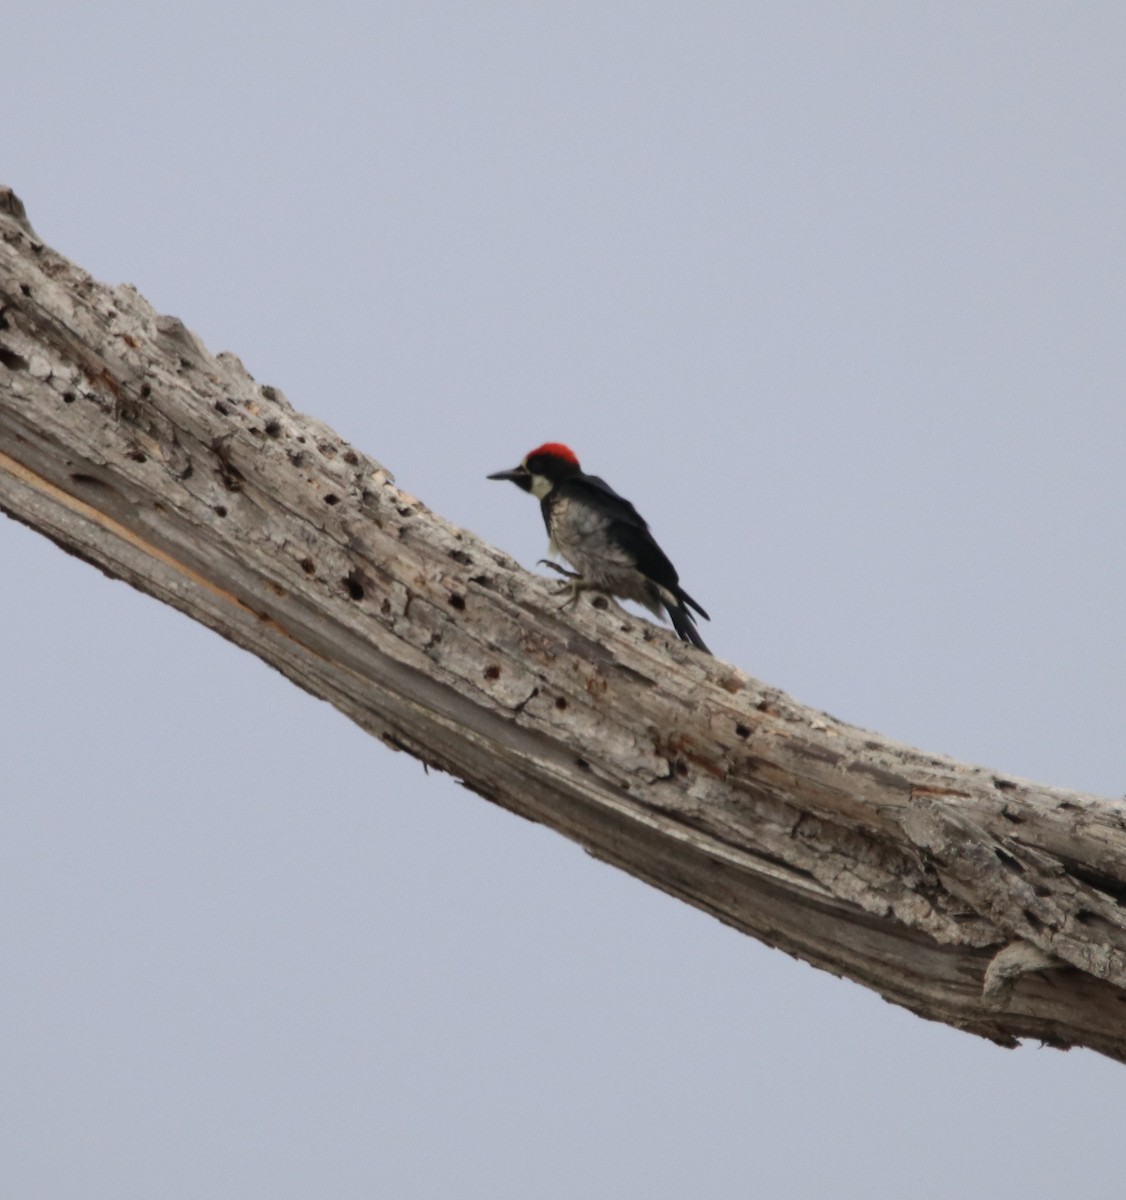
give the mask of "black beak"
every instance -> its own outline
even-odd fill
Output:
[[[525,466],[519,466],[513,469],[500,471],[487,476],[488,479],[493,480],[509,481],[525,486],[530,474]]]

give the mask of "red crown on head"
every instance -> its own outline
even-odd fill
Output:
[[[529,452],[526,459],[541,455],[549,455],[560,459],[574,466],[579,468],[579,460],[572,450],[564,444],[556,442],[550,442],[542,445]]]

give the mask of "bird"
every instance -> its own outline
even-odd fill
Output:
[[[711,620],[705,610],[681,587],[676,569],[657,543],[637,509],[599,477],[584,473],[575,452],[561,442],[548,442],[529,452],[516,467],[487,475],[489,480],[510,481],[539,500],[550,541],[549,551],[561,555],[577,569],[572,572],[547,559],[539,561],[569,578],[570,604],[584,590],[594,590],[639,603],[660,618],[666,612],[678,636],[705,653],[711,654],[697,629],[696,616]]]

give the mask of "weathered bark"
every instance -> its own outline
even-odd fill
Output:
[[[0,193],[0,508],[101,569],[174,606],[257,655],[388,743],[454,775],[483,796],[576,840],[597,856],[814,965],[855,980],[913,1011],[1012,1046],[1023,1035],[1126,1057],[1126,811],[1119,803],[1022,782],[911,749],[816,712],[614,608],[585,603],[562,612],[551,587],[467,531],[456,529],[394,486],[388,473],[321,424],[294,412],[276,389],[257,385],[232,355],[211,356],[177,319],[158,316],[132,288],[102,286],[38,241],[11,193]]]

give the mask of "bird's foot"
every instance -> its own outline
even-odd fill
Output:
[[[537,565],[543,565],[561,575],[571,579],[576,579],[580,578],[578,573],[567,568],[552,560],[544,559],[539,559]]]
[[[582,592],[593,586],[578,573],[567,568],[551,560],[541,559],[537,565],[543,565],[566,577],[566,582],[561,584],[557,593],[561,595],[566,594],[567,598],[561,606],[561,610],[568,608],[576,601]]]

